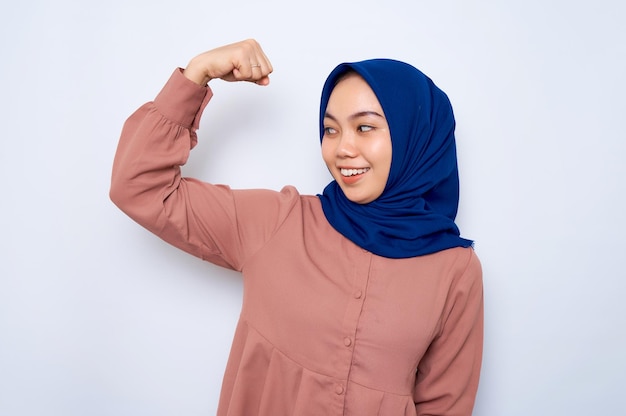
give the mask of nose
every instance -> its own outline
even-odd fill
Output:
[[[349,158],[356,157],[358,153],[358,149],[357,149],[354,135],[347,133],[342,134],[337,146],[336,153],[338,157],[345,158]]]

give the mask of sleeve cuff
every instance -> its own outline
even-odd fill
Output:
[[[163,116],[171,121],[186,127],[198,128],[199,120],[203,110],[212,96],[212,92],[210,88],[201,86],[188,79],[184,76],[181,68],[177,68],[154,100],[154,104],[156,108]]]

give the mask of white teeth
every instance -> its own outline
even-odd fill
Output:
[[[368,171],[369,169],[370,168],[354,169],[343,169],[344,168],[340,169],[340,171],[343,176],[351,176],[359,174],[362,174]]]

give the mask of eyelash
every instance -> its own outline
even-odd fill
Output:
[[[374,130],[374,127],[369,125],[360,125],[356,128],[359,132],[364,133]],[[337,130],[331,127],[325,127],[324,130],[324,135],[331,134],[333,134]]]

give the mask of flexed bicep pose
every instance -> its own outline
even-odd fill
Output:
[[[482,355],[483,319],[482,270],[471,241],[461,237],[455,222],[459,193],[453,111],[447,96],[427,76],[409,64],[385,58],[340,64],[331,72],[322,89],[319,126],[322,156],[334,180],[318,195],[303,195],[290,185],[280,190],[237,190],[182,176],[180,170],[197,140],[196,132],[201,114],[211,97],[210,80],[245,81],[268,86],[273,67],[257,41],[247,40],[208,51],[192,59],[185,69],[176,69],[156,99],[137,110],[124,125],[113,168],[111,198],[130,217],[166,241],[198,257],[243,273],[245,296],[223,382],[218,414],[235,416],[328,415],[383,416],[408,415],[471,415],[477,389]]]

